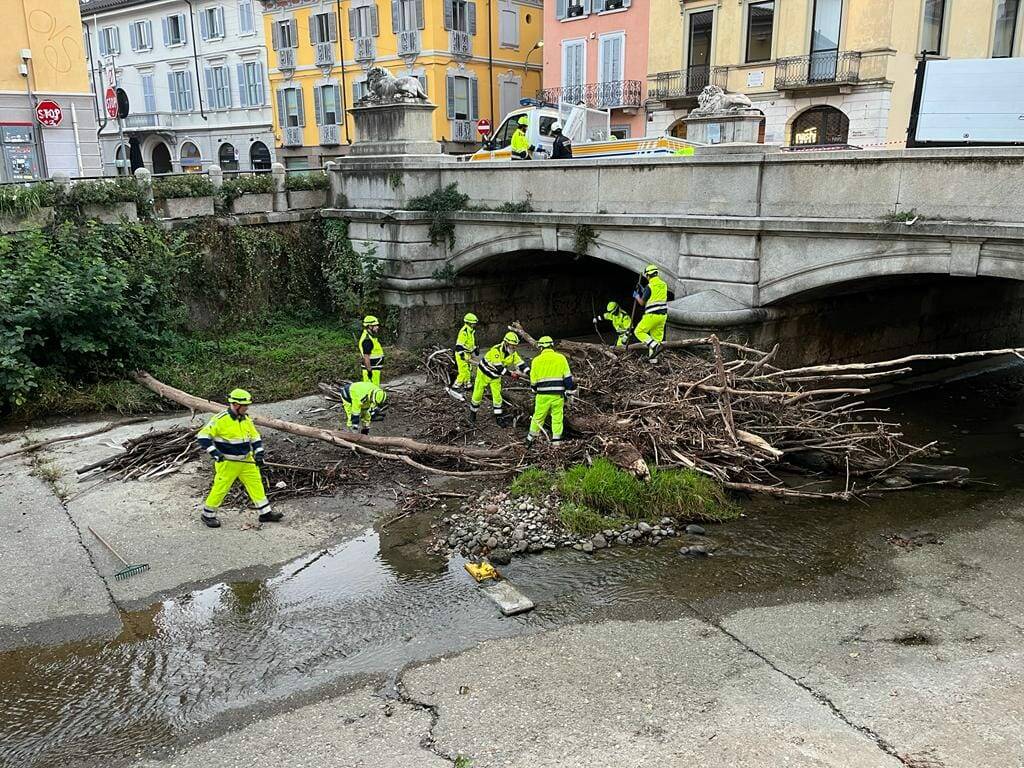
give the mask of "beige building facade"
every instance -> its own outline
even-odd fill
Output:
[[[904,146],[910,116],[917,65],[923,50],[945,58],[980,58],[1024,55],[1024,0],[652,0],[648,78],[647,135],[685,135],[684,117],[696,106],[698,93],[711,83],[731,92],[744,92],[764,115],[763,140],[788,146],[847,145],[876,148]]]

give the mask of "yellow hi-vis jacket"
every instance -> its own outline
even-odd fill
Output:
[[[552,349],[544,349],[531,361],[530,372],[531,386],[537,395],[546,394],[563,395],[568,391],[574,390],[576,386],[566,357]]]
[[[530,369],[520,355],[514,350],[506,351],[502,342],[491,347],[480,362],[478,367],[481,372],[492,379],[497,379],[512,370],[522,375],[526,375]]]
[[[223,455],[224,459],[232,461],[250,461],[262,456],[264,449],[261,438],[251,418],[247,415],[238,417],[230,409],[214,415],[197,435],[197,440],[202,448],[212,455],[218,450]]]
[[[369,395],[381,388],[369,381],[356,381],[345,387],[342,391],[342,399],[348,401],[351,407],[353,413],[359,413],[368,420],[368,415],[376,406]]]
[[[478,348],[475,341],[475,328],[465,323],[460,330],[457,337],[455,349],[456,356],[462,356],[466,361],[472,355],[478,353]]]
[[[520,157],[524,159],[528,157],[531,145],[525,131],[522,127],[517,127],[513,133],[510,147],[512,154]]]
[[[623,333],[629,331],[632,326],[632,320],[629,314],[626,313],[621,309],[615,312],[606,312],[601,315],[602,318],[611,322],[614,330],[619,333]]]
[[[377,337],[371,334],[368,330],[364,330],[359,341],[359,350],[360,356],[369,354],[371,370],[383,370],[384,351]]]
[[[667,314],[667,307],[668,293],[667,284],[658,275],[650,278],[648,284],[643,293],[642,297],[644,300],[644,314]]]

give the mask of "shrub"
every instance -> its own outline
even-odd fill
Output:
[[[515,498],[527,497],[537,499],[543,498],[552,492],[555,482],[555,478],[551,473],[532,467],[528,467],[519,474],[512,482],[510,488],[511,495]]]
[[[327,189],[329,186],[329,181],[327,175],[322,172],[304,172],[287,174],[285,180],[285,188],[289,191],[303,191]]]
[[[205,197],[214,195],[216,190],[213,184],[205,174],[183,174],[172,176],[162,177],[155,180],[153,184],[154,199],[188,198]]]
[[[40,208],[54,206],[58,192],[52,183],[44,182],[29,184],[9,184],[0,186],[0,216],[18,218],[27,216]]]
[[[340,317],[356,317],[368,314],[380,314],[383,308],[380,293],[383,268],[372,247],[362,254],[356,251],[348,235],[348,222],[336,219],[328,219],[323,222],[323,233],[327,251],[323,270],[333,309]]]
[[[66,194],[66,200],[69,204],[77,206],[86,205],[106,205],[129,202],[138,202],[140,195],[140,188],[134,178],[122,178],[108,180],[86,181],[78,182],[72,185]]]
[[[443,242],[447,242],[449,248],[454,247],[455,237],[455,225],[450,219],[450,213],[466,209],[470,196],[459,192],[457,183],[452,182],[443,189],[411,199],[408,203],[408,210],[425,211],[431,213],[431,223],[429,229],[431,244],[436,246]]]
[[[264,173],[247,176],[240,176],[224,181],[221,190],[221,195],[227,204],[240,196],[246,194],[261,194],[272,193],[274,189],[272,175]]]

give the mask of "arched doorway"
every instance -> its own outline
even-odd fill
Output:
[[[797,116],[792,123],[789,143],[793,146],[832,145],[844,145],[848,143],[849,129],[849,119],[843,112],[831,106],[823,105],[810,108]]]
[[[179,160],[182,172],[187,173],[197,173],[201,171],[202,167],[201,155],[197,146],[191,141],[182,143],[179,154]]]
[[[668,136],[670,136],[681,139],[687,139],[687,125],[683,119],[679,119],[675,123],[671,124],[666,132]]]
[[[129,163],[126,160],[126,145],[122,144],[118,144],[115,150],[115,170],[117,175],[126,175],[130,172],[128,167]]]
[[[270,152],[266,145],[260,141],[256,141],[251,145],[249,155],[252,170],[270,170],[271,166],[271,157]]]
[[[239,165],[237,152],[232,144],[228,143],[224,143],[220,145],[218,152],[218,164],[223,171],[238,171]]]
[[[173,172],[173,166],[170,152],[167,146],[164,142],[157,142],[152,149],[151,160],[152,172],[155,174],[164,174]]]

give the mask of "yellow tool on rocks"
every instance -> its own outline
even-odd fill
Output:
[[[465,570],[479,583],[484,594],[497,604],[504,615],[509,616],[532,610],[535,606],[532,600],[525,596],[514,586],[502,577],[492,564],[486,561],[477,563],[469,562],[464,564]]]

